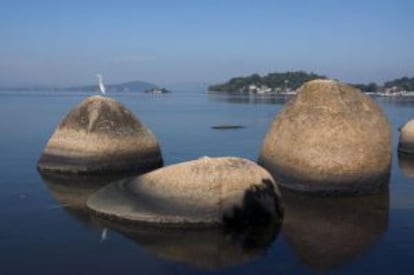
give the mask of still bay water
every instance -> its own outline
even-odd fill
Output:
[[[394,135],[392,172],[388,192],[374,196],[330,199],[310,198],[287,194],[284,198],[286,213],[282,228],[235,235],[216,231],[179,231],[148,228],[129,229],[112,227],[90,216],[81,206],[83,200],[97,187],[93,183],[72,179],[72,183],[62,179],[44,178],[36,171],[36,162],[53,130],[66,113],[89,94],[83,93],[14,93],[1,92],[0,97],[0,218],[0,274],[250,274],[315,274],[324,273],[347,274],[411,274],[414,266],[414,161],[399,159],[396,150],[399,135],[398,128],[414,116],[414,99],[408,98],[401,99],[377,98],[377,102],[382,106],[390,121]],[[271,121],[287,99],[278,98],[218,95],[208,95],[203,92],[175,92],[160,96],[145,94],[125,94],[109,95],[124,104],[152,130],[159,140],[166,165],[205,156],[237,156],[256,160],[262,141]],[[236,130],[213,130],[212,125],[235,124],[246,126]]]

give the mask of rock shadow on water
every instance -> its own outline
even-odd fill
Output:
[[[226,267],[244,264],[250,262],[264,254],[276,238],[280,230],[280,223],[274,222],[264,225],[240,227],[202,227],[184,228],[161,225],[141,223],[130,224],[126,223],[111,221],[106,219],[98,218],[102,224],[111,229],[132,240],[139,246],[163,260],[173,261],[200,269],[205,270],[218,270]]]
[[[282,233],[291,247],[302,263],[316,271],[333,271],[353,261],[367,253],[381,237],[387,229],[389,212],[389,193],[387,188],[376,194],[361,196],[345,196],[339,197],[313,196],[288,190],[281,188],[282,194],[284,200],[285,214]]]

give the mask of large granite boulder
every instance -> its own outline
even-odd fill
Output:
[[[43,153],[38,162],[38,170],[81,174],[85,173],[108,173],[125,171],[144,172],[161,167],[163,162],[158,142],[156,138],[131,112],[118,102],[107,97],[93,96],[84,100],[66,115],[49,140]]]
[[[413,119],[409,121],[400,129],[400,135],[398,147],[398,151],[401,153],[407,154],[414,155],[414,119]]]
[[[287,103],[273,121],[263,143],[258,162],[272,174],[277,182],[288,188],[302,191],[330,193],[367,193],[377,191],[380,187],[388,182],[391,164],[392,148],[392,138],[390,126],[380,107],[369,97],[351,86],[330,80],[316,80],[305,83],[299,90],[297,96]]]
[[[141,222],[161,224],[172,224],[181,226],[230,224],[234,225],[259,224],[281,219],[282,214],[279,191],[271,175],[265,170],[253,162],[245,159],[228,157],[218,158],[203,157],[199,159],[165,167],[145,174],[130,180],[120,181],[103,188],[89,198],[86,206],[98,215],[114,220],[121,220],[129,222]]]

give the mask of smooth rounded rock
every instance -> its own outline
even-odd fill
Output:
[[[398,147],[398,151],[402,153],[413,155],[414,155],[414,119],[409,121],[400,129],[400,135]]]
[[[114,220],[121,220],[131,222],[140,222],[186,226],[194,225],[198,226],[228,224],[240,225],[247,224],[260,224],[275,220],[279,220],[282,216],[279,191],[271,175],[264,169],[253,162],[245,159],[228,157],[216,158],[203,157],[199,159],[169,166],[150,172],[130,180],[120,181],[103,188],[91,196],[87,202],[87,207],[98,215]]]
[[[69,112],[59,125],[49,140],[43,153],[38,162],[38,170],[81,174],[86,173],[108,173],[129,171],[144,172],[161,167],[163,162],[158,142],[156,138],[131,112],[118,102],[107,97],[93,96],[86,99]]]
[[[331,80],[314,80],[306,83],[299,89],[298,93],[277,115],[269,129],[262,146],[258,162],[270,172],[278,183],[288,188],[301,191],[331,194],[336,193],[369,193],[376,192],[383,185],[388,183],[391,165],[392,147],[392,137],[389,123],[380,107],[368,96],[348,85]]]

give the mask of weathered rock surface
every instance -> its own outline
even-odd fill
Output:
[[[121,220],[131,222],[138,222],[172,224],[181,226],[231,224],[239,225],[248,224],[260,224],[275,220],[279,220],[282,216],[279,191],[271,175],[265,170],[249,160],[229,157],[217,158],[204,157],[196,160],[169,166],[142,175],[131,180],[121,181],[103,188],[89,198],[87,202],[87,207],[99,215],[114,220]]]
[[[414,155],[414,119],[409,121],[400,129],[400,135],[398,147],[398,151],[405,154],[410,154]]]
[[[392,148],[392,138],[390,126],[384,114],[378,105],[369,97],[353,87],[331,80],[315,80],[305,83],[299,90],[297,96],[287,103],[273,121],[263,143],[258,162],[272,174],[277,182],[288,188],[302,191],[332,193],[364,193],[375,192],[383,185],[388,183],[391,164]]]
[[[100,96],[93,96],[84,100],[66,115],[49,140],[43,153],[38,162],[39,170],[72,173],[109,173],[121,171],[130,171],[145,172],[162,166],[163,161],[157,139],[131,112],[115,100]]]

